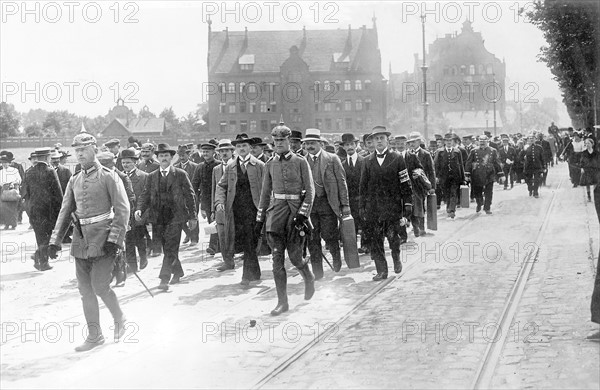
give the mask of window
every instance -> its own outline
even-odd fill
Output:
[[[336,111],[341,111],[342,109],[342,105],[341,101],[338,101],[336,104]]]
[[[265,101],[261,101],[260,104],[260,112],[262,113],[266,113],[267,111],[267,103]]]
[[[246,84],[245,82],[240,82],[239,85],[239,91],[240,93],[244,93],[244,89]]]
[[[321,129],[322,123],[322,119],[315,119],[315,128],[320,129]]]
[[[231,132],[235,132],[236,130],[236,124],[237,124],[235,120],[231,120],[229,123],[229,131]]]
[[[261,130],[264,134],[264,132],[268,132],[268,121],[266,120],[261,120]]]
[[[355,90],[362,90],[362,84],[361,80],[355,80]]]
[[[219,105],[219,113],[224,114],[226,111],[226,104],[223,102],[222,101]]]
[[[345,80],[344,83],[344,90],[346,91],[350,91],[351,89],[351,81],[349,80]]]
[[[225,121],[221,121],[220,124],[220,132],[224,133],[225,131],[226,133],[227,123],[226,121]]]
[[[250,121],[250,132],[256,132],[257,124],[255,120],[251,120],[253,121]]]
[[[363,119],[361,118],[357,118],[356,121],[356,129],[359,131],[363,130]]]
[[[366,111],[370,111],[371,105],[371,99],[365,99],[364,106],[364,110]]]
[[[345,100],[344,105],[344,110],[347,111],[351,111],[352,109],[352,101],[350,100]]]
[[[332,109],[332,103],[324,103],[324,111],[331,111]]]
[[[272,102],[271,104],[270,111],[272,112],[276,112],[276,102]]]
[[[229,103],[229,108],[228,112],[231,114],[237,113],[236,112],[236,104],[234,103]]]
[[[337,91],[340,91],[341,89],[341,82],[340,80],[336,80],[335,83],[335,89],[333,90]]]
[[[240,67],[241,70],[246,71],[252,71],[253,69],[253,64],[241,64]]]
[[[325,121],[325,126],[326,130],[331,130],[332,128],[332,120],[330,118],[326,118]]]
[[[365,80],[365,90],[369,90],[371,86],[371,80]]]
[[[355,103],[355,107],[356,111],[362,111],[363,107],[363,104],[361,99],[357,99]]]
[[[351,130],[352,128],[352,118],[345,118],[345,129],[347,130]]]
[[[256,113],[256,103],[252,102],[251,101],[249,108],[249,112],[252,113]]]
[[[313,90],[314,90],[314,94],[315,96],[319,96],[318,92],[320,92],[321,88],[320,81],[316,80],[318,81],[314,81]]]
[[[329,91],[330,89],[330,82],[328,81],[324,81],[324,89],[325,91]]]
[[[475,65],[470,65],[469,68],[469,74],[471,75],[475,75]]]
[[[247,102],[243,101],[241,102],[240,103],[240,113],[245,113],[246,111],[246,103]]]
[[[235,83],[231,82],[228,85],[228,93],[235,93]]]
[[[240,132],[247,132],[248,126],[247,122],[246,120],[242,120],[241,122],[240,120]]]
[[[257,87],[256,83],[252,82],[253,83],[248,84],[248,93],[253,95],[257,94]]]
[[[226,92],[225,91],[225,84],[226,83],[223,82],[219,83],[219,91],[222,93]]]
[[[338,131],[342,130],[342,119],[340,118],[336,118],[336,130]]]
[[[460,68],[460,75],[466,75],[466,67],[465,65],[461,65]]]

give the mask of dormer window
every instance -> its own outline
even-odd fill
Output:
[[[238,62],[240,66],[240,70],[245,71],[252,71],[255,61],[255,56],[252,54],[244,54],[239,58]]]

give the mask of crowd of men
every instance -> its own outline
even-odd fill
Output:
[[[352,133],[343,134],[339,141],[331,143],[316,129],[307,129],[304,135],[280,123],[271,131],[272,143],[240,133],[233,139],[213,139],[198,145],[187,144],[172,148],[167,144],[139,143],[134,138],[122,151],[119,139],[110,140],[100,147],[93,135],[83,132],[76,135],[72,143],[78,163],[73,174],[64,164],[70,155],[60,147],[36,149],[30,156],[33,166],[24,173],[22,193],[31,226],[35,232],[38,249],[33,257],[35,269],[50,270],[49,259],[58,257],[63,243],[71,243],[71,255],[76,259],[77,279],[90,334],[79,350],[88,350],[105,342],[99,324],[98,296],[102,298],[115,320],[115,337],[122,337],[126,318],[110,285],[115,277],[117,285],[122,285],[128,273],[134,273],[148,265],[148,257],[163,255],[158,288],[166,291],[185,275],[179,259],[180,243],[193,247],[199,243],[198,215],[207,221],[211,229],[206,254],[221,253],[222,261],[216,269],[221,272],[235,268],[234,255],[241,253],[243,261],[242,287],[261,280],[259,257],[271,254],[278,301],[271,314],[278,315],[288,310],[285,252],[304,280],[307,301],[315,294],[314,281],[324,277],[322,242],[331,255],[333,272],[339,272],[342,266],[340,225],[342,218],[353,216],[358,253],[370,255],[376,266],[375,282],[388,278],[388,264],[385,256],[384,239],[388,240],[395,273],[401,273],[400,247],[407,242],[410,225],[415,238],[429,234],[424,226],[427,213],[435,214],[444,201],[448,219],[455,218],[457,208],[474,201],[477,213],[491,214],[494,183],[503,184],[504,190],[512,189],[515,183],[527,182],[529,196],[539,198],[539,188],[546,183],[548,168],[564,158],[568,161],[574,187],[581,182],[573,165],[581,158],[580,133],[570,129],[563,139],[551,125],[546,135],[536,131],[526,136],[503,134],[494,139],[488,132],[477,137],[452,133],[437,136],[427,146],[420,132],[394,136],[383,126],[377,126],[359,139]]]

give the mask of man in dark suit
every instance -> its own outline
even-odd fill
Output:
[[[488,147],[488,138],[485,134],[479,137],[479,147],[475,149],[471,152],[465,165],[465,175],[467,179],[471,181],[475,198],[477,203],[476,212],[480,212],[482,207],[487,214],[492,214],[491,208],[493,193],[493,185],[497,177],[503,175],[502,169],[500,165],[496,148]]]
[[[159,144],[155,152],[161,167],[150,174],[147,179],[146,184],[136,208],[135,217],[137,221],[141,220],[143,213],[149,208],[149,219],[160,238],[164,253],[163,264],[159,275],[160,281],[159,289],[168,290],[168,284],[176,284],[184,274],[178,255],[182,229],[182,225],[187,222],[190,229],[196,228],[197,220],[194,192],[186,172],[171,165],[172,158],[176,152],[167,144]]]
[[[131,272],[135,272],[139,269],[143,269],[148,265],[147,254],[147,244],[145,238],[147,232],[146,225],[148,212],[146,212],[142,217],[140,221],[135,220],[130,222],[131,229],[126,233],[125,243],[126,257],[128,268]],[[136,198],[134,206],[134,211],[144,190],[148,174],[142,171],[136,167],[139,157],[138,152],[133,148],[122,150],[120,157],[125,173],[131,182],[134,194]],[[140,260],[138,269],[138,262],[136,255],[136,247],[138,251]]]
[[[215,210],[225,214],[224,228],[225,232],[225,247],[221,248],[224,261],[224,268],[233,267],[233,255],[236,236],[243,249],[243,269],[241,285],[247,286],[250,282],[260,280],[261,272],[258,260],[257,247],[259,237],[254,231],[255,219],[259,203],[263,177],[264,163],[249,153],[256,138],[249,138],[244,134],[239,134],[232,143],[237,152],[237,156],[228,162],[215,190]]]
[[[214,208],[211,204],[213,190],[212,185],[212,172],[215,166],[219,165],[222,161],[215,159],[215,150],[216,146],[212,143],[205,143],[201,145],[202,156],[205,162],[200,163],[196,169],[191,182],[199,204],[200,215],[204,219],[206,219],[209,224],[213,222],[211,210]],[[208,247],[205,252],[212,256],[219,251],[219,247],[218,234],[211,234]]]
[[[340,216],[350,215],[350,207],[345,173],[339,157],[322,149],[320,130],[316,129],[307,129],[305,137],[302,141],[307,152],[306,159],[311,169],[312,177],[315,189],[315,196],[310,216],[313,227],[313,231],[309,240],[308,245],[311,260],[312,270],[316,280],[321,279],[323,275],[321,238],[325,241],[326,245],[332,256],[334,272],[339,272],[342,264],[339,243],[340,234],[338,224]]]
[[[50,156],[51,161],[51,165],[57,173],[63,194],[65,191],[68,183],[72,175],[71,170],[60,162],[64,160],[64,154],[55,149]],[[63,243],[72,243],[72,237],[73,227],[71,226],[68,230],[63,240]]]
[[[528,186],[529,196],[534,196],[535,198],[539,198],[539,187],[542,181],[542,176],[547,167],[547,162],[544,158],[543,147],[534,141],[536,137],[533,134],[528,137],[528,147],[524,151],[524,174]]]
[[[504,190],[508,190],[508,183],[510,178],[511,190],[514,186],[514,176],[512,170],[513,165],[517,157],[515,148],[509,144],[509,138],[507,134],[501,134],[502,144],[499,148],[498,152],[498,156],[501,164],[503,164],[502,167],[504,175]]]
[[[159,168],[159,164],[154,157],[154,151],[155,147],[153,143],[147,142],[149,143],[143,143],[140,150],[140,160],[138,163],[137,168],[144,172],[149,174]],[[162,253],[162,248],[160,240],[157,234],[152,230],[152,238],[151,240],[149,234],[147,234],[148,251],[152,253],[148,254],[152,257],[160,256]]]
[[[49,256],[48,250],[51,234],[59,214],[63,198],[63,194],[57,173],[49,164],[50,148],[36,149],[35,156],[38,162],[30,169],[28,169],[23,183],[23,198],[25,203],[25,207],[31,224],[35,233],[37,245],[39,249],[34,257],[34,267],[42,272],[53,268],[48,263]]]
[[[537,134],[537,139],[536,143],[542,147],[543,153],[543,157],[544,161],[548,164],[552,161],[553,157],[552,149],[549,141],[545,139],[541,132]],[[541,185],[546,185],[546,182],[548,170],[546,168],[542,174],[541,181]]]
[[[410,149],[410,154],[415,156],[423,168],[424,173],[430,182],[432,187],[427,194],[421,194],[417,192],[415,187],[413,184],[413,206],[412,221],[415,236],[422,236],[428,234],[425,230],[425,208],[426,196],[435,193],[436,183],[436,176],[434,166],[433,159],[430,153],[421,147],[422,137],[419,132],[410,132],[407,142]],[[409,174],[411,175],[411,183],[414,183],[414,172],[409,170]]]
[[[178,162],[174,164],[174,168],[179,168],[183,170],[187,173],[190,182],[193,180],[198,164],[190,160],[190,148],[186,145],[179,145],[177,153],[179,158]],[[183,244],[185,244],[191,241],[190,247],[197,245],[199,240],[199,229],[198,224],[194,230],[189,230],[185,224],[183,226],[183,231],[186,235]],[[198,212],[199,203],[197,197],[195,201],[197,209],[195,214],[199,213]],[[196,194],[193,195],[196,197]]]
[[[458,149],[454,147],[453,135],[449,133],[444,136],[444,147],[439,149],[436,154],[434,161],[434,165],[436,174],[436,180],[439,188],[441,188],[445,200],[448,217],[454,218],[456,209],[458,189],[465,179],[464,172],[464,165],[462,159],[462,155]]]
[[[358,251],[362,254],[370,252],[369,247],[369,239],[361,220],[359,212],[359,195],[360,177],[362,166],[364,162],[364,157],[359,155],[356,150],[359,140],[355,138],[353,134],[347,133],[342,135],[341,142],[341,146],[346,152],[346,158],[343,160],[342,165],[345,171],[351,213],[354,220],[357,233],[361,229],[361,246]]]
[[[400,273],[402,269],[400,258],[400,226],[406,224],[412,213],[412,190],[407,165],[400,153],[388,151],[390,133],[383,126],[376,126],[370,137],[375,146],[375,152],[366,158],[362,169],[360,185],[360,211],[363,219],[370,227],[372,241],[371,246],[371,257],[375,263],[378,274],[372,279],[376,281],[386,279],[388,275],[388,268],[384,248],[384,237],[387,238],[391,249],[395,272]]]
[[[258,137],[254,137],[253,139],[252,137],[253,143],[254,142],[251,147],[252,148],[251,153],[254,157],[264,163],[268,160],[267,156],[265,155],[263,150],[266,145],[262,138]]]

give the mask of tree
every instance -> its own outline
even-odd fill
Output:
[[[564,102],[575,127],[585,127],[592,126],[600,108],[598,85],[600,78],[600,69],[598,61],[600,54],[599,30],[600,10],[600,3],[595,1],[549,0],[536,0],[533,4],[531,10],[525,13],[532,23],[538,27],[543,33],[548,45],[541,48],[541,52],[538,56],[539,60],[546,63],[550,69],[562,92]]]
[[[41,124],[40,124],[36,122],[25,127],[24,131],[28,138],[29,137],[39,137],[43,136],[43,132],[42,129]]]
[[[144,106],[140,111],[138,115],[138,117],[143,118],[156,118],[156,115],[149,110],[148,106]]]
[[[166,133],[171,134],[181,135],[182,132],[180,128],[179,120],[171,107],[167,108],[164,108],[162,112],[160,113],[159,117],[165,119]]]
[[[19,127],[20,120],[19,115],[15,109],[13,104],[9,104],[5,102],[0,102],[0,138],[4,138],[17,135]]]

